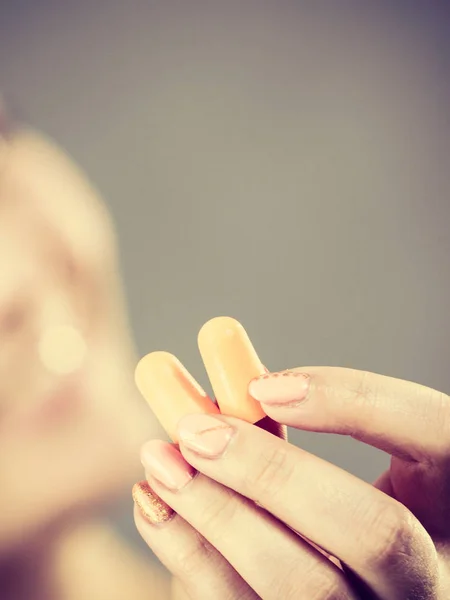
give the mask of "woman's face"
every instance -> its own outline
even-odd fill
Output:
[[[137,401],[132,377],[133,358],[116,270],[113,232],[105,209],[78,171],[52,144],[31,132],[20,132],[0,146],[0,532],[0,555],[73,512],[110,496],[134,479],[138,468],[137,447],[151,432],[154,423],[143,402]]]

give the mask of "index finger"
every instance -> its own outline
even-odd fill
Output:
[[[254,379],[249,386],[249,393],[262,404],[266,413],[278,422],[305,430],[342,434],[351,436],[397,456],[417,460],[447,456],[450,449],[450,400],[447,395],[422,385],[364,371],[334,367],[304,367],[279,373],[273,373]]]

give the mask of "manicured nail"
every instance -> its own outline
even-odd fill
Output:
[[[141,450],[141,460],[146,473],[150,475],[163,485],[171,490],[175,491],[179,490],[192,480],[195,474],[195,470],[187,463],[179,451],[172,445],[166,442],[159,440],[153,440],[144,444]]]
[[[159,524],[170,520],[174,516],[175,512],[153,492],[147,481],[142,481],[133,485],[132,494],[133,500],[139,509],[143,517],[151,524]]]
[[[234,429],[225,422],[210,415],[193,414],[185,416],[180,422],[178,426],[178,434],[180,442],[187,448],[200,455],[207,458],[217,458],[225,451],[234,433]]]
[[[309,374],[292,371],[282,371],[284,372],[271,373],[261,376],[252,380],[249,385],[249,392],[252,397],[261,403],[274,406],[295,405],[304,401],[307,397],[310,385],[310,379]]]

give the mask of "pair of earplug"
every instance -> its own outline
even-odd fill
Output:
[[[147,355],[138,363],[135,375],[137,386],[163,427],[174,442],[177,442],[177,424],[184,415],[192,413],[220,413],[236,417],[254,423],[266,416],[259,403],[248,394],[248,387],[250,380],[268,372],[260,360],[243,326],[237,321],[229,317],[217,317],[207,322],[199,332],[198,345],[217,403],[211,399],[175,356],[166,352],[154,352]]]

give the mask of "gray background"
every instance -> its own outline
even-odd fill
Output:
[[[372,370],[449,390],[448,335],[450,288],[448,283],[449,161],[448,21],[444,2],[289,2],[91,1],[64,2],[1,1],[0,83],[27,120],[56,138],[82,165],[108,202],[116,221],[129,303],[140,353],[162,348],[175,352],[206,386],[195,340],[200,325],[212,316],[229,313],[242,321],[266,364],[272,369],[305,364],[339,365]],[[351,440],[294,432],[292,440],[371,481],[387,463],[386,456]]]

